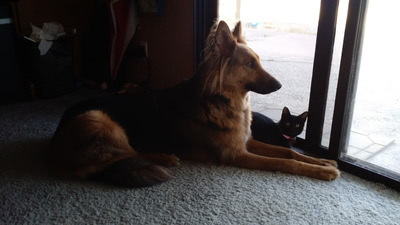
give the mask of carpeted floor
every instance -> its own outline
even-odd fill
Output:
[[[332,182],[327,182],[303,177],[270,172],[258,171],[183,162],[181,166],[174,168],[175,178],[163,184],[147,188],[133,189],[120,188],[95,182],[75,180],[59,180],[48,176],[43,164],[43,151],[48,144],[64,109],[78,100],[101,94],[93,90],[81,89],[70,94],[58,98],[0,106],[0,224],[162,224],[318,224],[349,224],[394,225],[400,223],[400,193],[389,189],[382,185],[369,182],[345,173],[338,179]]]

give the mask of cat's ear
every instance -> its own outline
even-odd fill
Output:
[[[308,112],[307,111],[298,116],[302,121],[305,121],[306,120],[308,116]]]
[[[282,111],[282,116],[287,115],[291,115],[289,109],[285,106]]]
[[[281,120],[285,121],[290,120],[291,115],[289,109],[286,107],[284,107],[282,111],[281,118]]]

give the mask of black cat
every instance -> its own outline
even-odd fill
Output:
[[[277,145],[290,148],[294,143],[297,136],[302,133],[304,126],[306,120],[309,112],[305,112],[298,116],[291,115],[289,109],[285,106],[282,111],[281,119],[277,124],[271,119],[264,115],[256,112],[252,112],[253,121],[251,125],[252,135],[254,139],[268,144]]]

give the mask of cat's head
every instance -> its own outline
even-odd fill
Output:
[[[285,106],[282,111],[281,119],[279,122],[280,132],[288,138],[294,138],[300,134],[301,134],[304,128],[305,122],[307,118],[309,112],[305,112],[297,116],[291,115],[289,109]]]

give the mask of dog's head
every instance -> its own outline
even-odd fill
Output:
[[[253,50],[248,47],[242,35],[242,29],[240,21],[237,23],[232,33],[228,26],[223,20],[218,23],[214,25],[207,39],[207,44],[204,50],[205,64],[207,72],[204,89],[210,93],[229,91],[240,92],[246,92],[251,91],[262,94],[267,94],[276,91],[282,86],[278,81],[262,68],[259,57]]]

